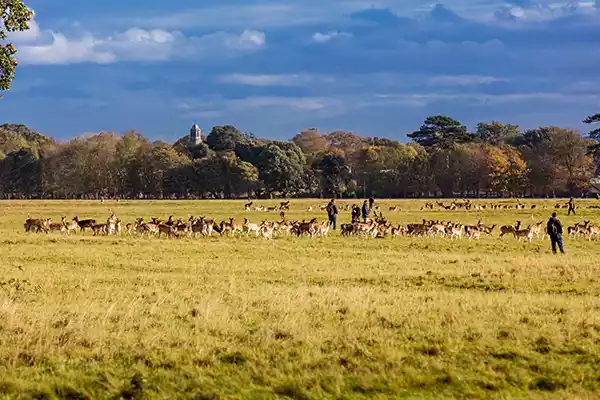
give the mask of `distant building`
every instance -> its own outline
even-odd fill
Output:
[[[190,130],[189,137],[189,147],[191,148],[196,146],[202,143],[201,130],[199,126],[195,123]]]

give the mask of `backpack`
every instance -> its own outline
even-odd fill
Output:
[[[553,236],[555,236],[558,234],[558,230],[556,225],[554,221],[552,219],[548,224],[548,233]]]

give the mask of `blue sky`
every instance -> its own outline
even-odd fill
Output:
[[[316,127],[325,132],[339,129],[402,140],[430,114],[451,115],[471,127],[480,121],[498,120],[527,128],[545,124],[586,129],[580,121],[587,115],[600,112],[600,0],[570,1],[514,0],[503,2],[488,0],[449,0],[442,4],[412,0],[245,1],[157,0],[28,0],[36,15],[32,31],[12,36],[21,63],[12,90],[0,100],[0,122],[21,123],[61,140],[88,132],[137,130],[152,138],[172,141],[185,134],[195,120],[206,132],[214,125],[231,124],[265,138],[288,139],[304,128]]]

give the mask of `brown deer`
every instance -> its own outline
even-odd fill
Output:
[[[43,231],[48,234],[48,226],[50,223],[50,219],[32,219],[29,215],[24,225],[25,231],[29,232],[33,231],[37,233],[38,232]]]
[[[63,216],[61,218],[61,222],[59,223],[50,223],[49,226],[49,230],[52,232],[59,232],[64,233],[67,231],[66,222],[66,218],[67,217]]]
[[[73,219],[78,225],[80,228],[80,232],[83,233],[86,231],[84,230],[88,228],[92,229],[93,226],[96,225],[96,220],[94,219],[79,220],[78,216],[75,216]]]
[[[506,225],[501,227],[500,229],[501,231],[500,238],[507,234],[511,234],[516,237],[515,232],[519,230],[521,226],[521,221],[516,221],[516,224],[513,226]]]

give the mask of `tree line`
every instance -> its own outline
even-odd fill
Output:
[[[167,199],[214,198],[325,197],[532,196],[583,196],[600,190],[594,179],[600,170],[600,128],[584,136],[575,130],[552,126],[521,131],[517,125],[480,122],[473,133],[454,118],[438,115],[427,118],[418,130],[407,135],[413,141],[405,144],[387,138],[365,137],[347,131],[336,131],[324,134],[315,129],[304,130],[288,142],[262,139],[229,125],[214,127],[200,145],[189,148],[187,136],[171,144],[160,141],[151,141],[135,130],[119,135],[108,132],[78,137],[60,144],[21,125],[0,125],[0,197],[26,199],[35,198],[58,199],[126,198]],[[584,122],[592,124],[600,121],[600,113],[587,118]]]

